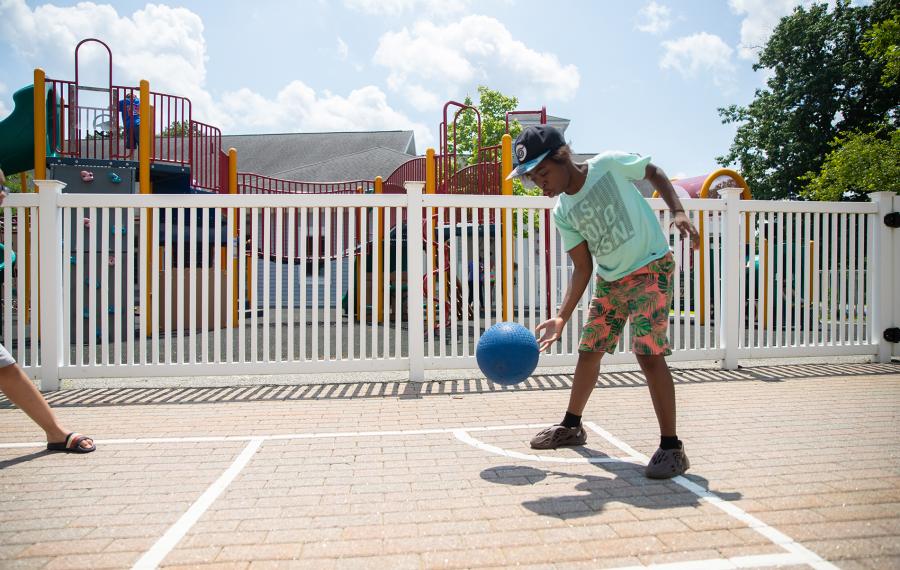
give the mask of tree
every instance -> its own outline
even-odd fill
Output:
[[[875,25],[890,18],[895,0],[876,0],[868,6],[852,6],[848,0],[839,0],[832,10],[825,4],[797,8],[778,24],[753,68],[769,70],[771,74],[765,89],[758,89],[752,102],[746,107],[734,105],[718,110],[725,124],[734,123],[738,125],[736,136],[727,154],[717,159],[723,165],[738,165],[756,197],[772,199],[800,197],[807,173],[818,172],[831,147],[831,143],[840,133],[864,130],[873,124],[896,123],[891,114],[900,98],[900,85],[884,86],[880,80],[886,64],[867,55],[862,46],[865,33]]]
[[[866,34],[862,46],[865,53],[874,59],[879,60],[884,64],[884,70],[880,80],[885,87],[896,85],[900,80],[900,10],[896,10],[890,19],[874,25]]]
[[[834,150],[828,153],[819,174],[809,173],[802,178],[808,182],[804,190],[804,196],[817,200],[861,199],[867,192],[884,191],[898,191],[900,187],[900,129],[894,129],[888,137],[882,137],[880,131],[870,132],[856,132],[837,137],[832,143]]]
[[[188,133],[191,129],[191,122],[186,120],[184,121],[174,121],[167,126],[161,133],[161,136],[182,136]],[[195,135],[199,134],[198,126],[194,123],[193,128],[193,134]]]
[[[506,114],[517,109],[519,99],[504,94],[485,86],[477,86],[479,101],[474,105],[470,96],[466,95],[463,104],[476,106],[481,114],[482,124],[481,148],[478,147],[477,118],[474,112],[470,110],[463,111],[456,125],[456,152],[466,157],[466,164],[475,164],[479,159],[479,151],[483,148],[500,145],[502,137],[506,132]],[[541,190],[533,188],[529,189],[524,187],[518,179],[513,181],[513,191],[514,195],[539,195]],[[523,130],[518,121],[511,119],[508,132],[513,139]],[[451,123],[448,128],[450,152],[453,153],[454,128],[451,115],[448,119]]]
[[[479,100],[477,104],[473,104],[471,96],[466,95],[463,104],[476,106],[481,114],[482,124],[482,131],[481,148],[497,145],[501,143],[502,136],[506,133],[506,113],[516,110],[519,100],[515,97],[509,97],[498,91],[485,86],[477,86]],[[463,111],[456,125],[456,153],[470,157],[470,163],[477,161],[478,153],[477,119],[475,113],[471,111]],[[454,126],[450,115],[448,128],[450,151],[453,152],[452,143],[454,139]],[[520,133],[521,127],[517,121],[513,121],[510,125],[510,135],[514,138]]]

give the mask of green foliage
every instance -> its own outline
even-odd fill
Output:
[[[833,150],[827,154],[823,166],[818,174],[810,172],[802,178],[807,182],[803,192],[805,196],[815,200],[840,200],[844,198],[861,198],[865,193],[879,191],[900,191],[900,129],[895,129],[884,137],[883,130],[874,132],[854,132],[837,137],[832,143]]]
[[[18,193],[24,191],[21,187],[20,174],[14,174],[16,175],[7,176],[3,184],[13,193]],[[26,171],[26,192],[34,188],[33,179],[34,179],[33,170]]]
[[[888,87],[896,85],[900,80],[900,10],[895,10],[891,18],[882,22],[875,24],[865,35],[862,47],[866,54],[883,64],[884,68],[881,78],[882,85]]]
[[[477,86],[479,101],[474,104],[471,97],[467,95],[462,103],[476,106],[481,114],[482,126],[481,148],[478,144],[477,117],[473,111],[467,110],[461,113],[455,129],[456,149],[457,154],[468,156],[468,164],[474,164],[477,160],[479,149],[501,144],[502,137],[506,132],[506,113],[513,111],[517,108],[518,98],[506,96],[499,91],[491,89],[485,86]],[[450,152],[453,153],[454,128],[452,114],[448,119],[448,128]],[[510,134],[513,139],[520,133],[521,127],[517,121],[513,121],[510,126]]]
[[[161,136],[181,136],[186,134],[191,130],[190,121],[173,121],[161,132]],[[196,124],[194,127],[194,134],[199,134]]]
[[[732,105],[718,110],[724,124],[737,124],[735,138],[727,154],[716,159],[723,165],[738,165],[756,197],[765,199],[796,198],[801,196],[806,174],[819,170],[834,138],[840,133],[864,129],[873,124],[897,125],[896,106],[900,98],[900,85],[885,86],[880,82],[886,64],[867,55],[862,46],[865,33],[875,25],[891,17],[897,0],[876,0],[870,5],[851,5],[848,0],[839,0],[831,10],[826,3],[800,7],[778,24],[754,66],[755,70],[767,69],[770,74],[766,88],[757,90],[753,101],[747,106]]]

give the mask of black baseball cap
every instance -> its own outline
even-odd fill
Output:
[[[566,144],[562,134],[555,128],[549,125],[534,125],[526,128],[518,135],[513,146],[513,157],[514,167],[511,173],[507,176],[506,180],[522,176],[535,168],[545,158],[550,154]]]

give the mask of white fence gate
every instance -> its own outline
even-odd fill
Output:
[[[408,370],[412,379],[422,380],[427,369],[475,368],[475,347],[484,330],[499,320],[515,320],[530,328],[553,315],[561,302],[572,270],[550,214],[554,201],[542,197],[425,195],[420,183],[407,183],[407,195],[78,195],[61,193],[62,183],[39,180],[40,193],[10,195],[0,211],[3,247],[0,290],[3,343],[45,389],[56,389],[61,378],[252,374]],[[723,200],[686,200],[684,204],[701,233],[701,249],[693,250],[670,227],[670,217],[661,199],[650,200],[676,256],[675,297],[669,314],[672,360],[719,360],[729,369],[741,358],[865,354],[884,362],[899,350],[882,336],[886,329],[900,325],[900,303],[895,298],[900,282],[900,231],[885,225],[885,215],[900,208],[900,199],[888,192],[873,194],[871,203],[779,202],[740,200],[738,190],[723,190]],[[573,365],[592,290],[590,285],[560,342],[541,357],[541,365]],[[631,359],[628,328],[608,363]]]

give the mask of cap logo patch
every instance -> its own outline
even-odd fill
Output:
[[[527,150],[524,144],[518,144],[515,149],[517,158],[520,163],[524,162],[527,155]]]

